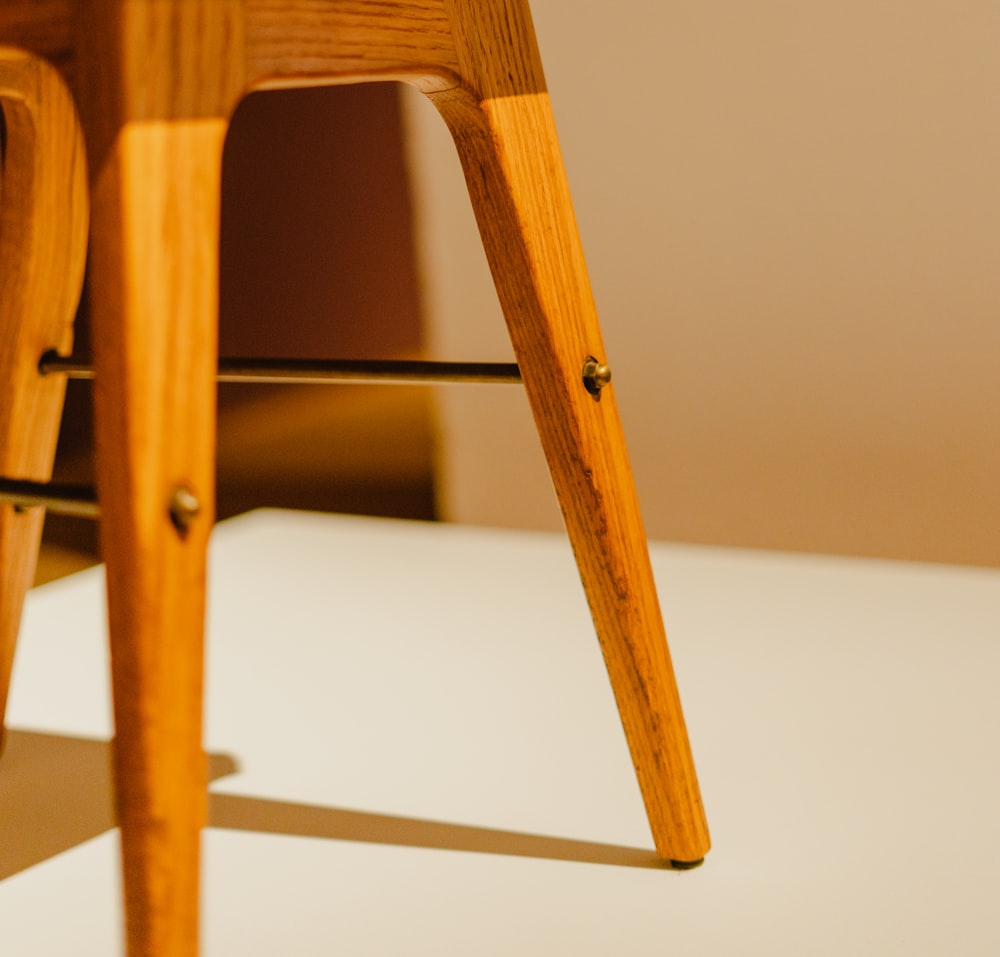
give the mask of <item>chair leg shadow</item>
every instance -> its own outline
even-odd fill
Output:
[[[210,799],[209,822],[211,827],[377,844],[480,853],[619,866],[662,869],[670,866],[651,850],[413,818],[223,794],[211,794]]]
[[[110,741],[8,728],[5,751],[0,766],[0,881],[115,828]],[[670,867],[652,850],[397,816],[228,794],[209,794],[209,827],[326,839],[628,867],[666,869]],[[210,783],[238,771],[237,761],[224,753],[207,756]]]
[[[0,881],[102,834],[116,826],[112,782],[111,741],[7,728],[0,768]],[[209,781],[214,781],[238,770],[236,760],[224,754],[212,754],[207,756]]]

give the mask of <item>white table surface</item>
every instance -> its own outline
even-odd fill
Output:
[[[209,955],[707,955],[1000,955],[1000,572],[985,570],[668,545],[653,545],[653,558],[714,842],[705,866],[689,873],[656,869],[638,791],[568,544],[559,536],[264,510],[219,526],[213,542],[206,743],[220,768],[232,757],[240,770],[216,780],[204,857],[204,954]],[[0,954],[104,956],[121,952],[117,838],[108,828],[107,739],[111,732],[100,571],[95,569],[39,588],[29,596],[10,704],[11,743],[0,769]]]

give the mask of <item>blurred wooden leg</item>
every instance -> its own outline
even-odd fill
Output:
[[[191,957],[198,949],[200,831],[206,815],[206,768],[202,745],[203,640],[207,544],[213,520],[219,194],[223,140],[240,83],[226,72],[239,62],[239,20],[226,0],[179,0],[175,3],[94,3],[87,12],[82,53],[86,67],[85,119],[92,164],[93,241],[91,279],[98,487],[102,508],[102,549],[106,561],[116,735],[114,761],[123,858],[127,946],[130,957]]]
[[[72,341],[72,325],[81,287],[86,253],[87,217],[86,165],[79,125],[73,103],[59,75],[43,61],[22,52],[0,47],[0,97],[4,150],[0,174],[0,454],[0,477],[46,481],[51,475],[65,386],[63,376],[40,377],[37,360],[48,349],[68,350]],[[3,720],[23,600],[33,580],[44,515],[41,507],[18,509],[9,504],[0,504],[0,728]]]
[[[660,613],[642,525],[612,386],[585,388],[583,370],[587,358],[606,359],[527,6],[523,0],[449,3],[464,86],[432,97],[454,134],[502,306],[585,588],[633,758],[658,853],[681,865],[699,861],[711,845]]]

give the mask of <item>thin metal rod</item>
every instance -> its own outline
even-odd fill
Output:
[[[310,360],[245,358],[219,360],[218,381],[248,383],[323,384],[335,382],[423,383],[446,382],[517,383],[522,379],[516,363],[483,363],[383,360]],[[60,373],[74,379],[94,379],[92,366],[73,357],[65,357],[49,352],[40,359],[39,369],[42,374]]]
[[[475,363],[387,360],[297,360],[275,359],[222,359],[219,363],[218,380],[222,382],[270,382],[299,383],[366,382],[399,383],[469,382],[516,383],[521,381],[518,365],[511,363]]]
[[[40,483],[22,480],[0,478],[0,501],[22,507],[33,507],[42,506],[55,513],[87,518],[98,518],[100,512],[94,489],[89,487],[57,483]]]

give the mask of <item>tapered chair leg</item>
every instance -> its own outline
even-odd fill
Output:
[[[95,372],[95,426],[103,556],[106,562],[115,724],[114,767],[123,859],[127,946],[130,957],[192,957],[198,945],[200,831],[206,816],[206,765],[201,743],[206,552],[214,511],[215,376],[217,360],[218,230],[223,140],[241,85],[225,71],[240,58],[226,50],[226,42],[238,43],[239,22],[229,20],[236,5],[222,0],[187,0],[174,4],[104,3],[90,14],[80,51],[85,65],[82,103],[92,167],[91,317]],[[97,62],[110,49],[118,62]]]
[[[72,340],[72,324],[81,289],[86,253],[87,221],[86,163],[76,110],[60,76],[46,62],[19,51],[0,47],[0,126],[3,155],[0,167],[0,452],[0,477],[46,482],[51,475],[65,387],[62,377],[42,377],[38,371],[39,358],[48,349],[68,350]],[[44,515],[40,507],[20,509],[0,503],[0,728],[3,720],[23,599],[33,579]]]
[[[171,957],[197,953],[199,845],[206,812],[206,771],[202,745],[203,630],[207,542],[213,517],[214,396],[216,267],[212,259],[218,168],[221,163],[222,129],[124,130],[105,160],[93,193],[95,233],[92,276],[98,493],[102,504],[101,543],[106,566],[115,722],[114,768],[123,860],[128,954]],[[158,230],[173,230],[173,249],[163,249]],[[184,252],[201,249],[203,256],[185,264]],[[182,209],[174,189],[187,197]]]
[[[707,827],[661,618],[645,538],[614,396],[601,375],[583,378],[587,359],[606,360],[527,6],[522,0],[450,3],[463,87],[431,96],[452,130],[508,327],[598,633],[659,855],[680,865],[698,862],[710,847]]]

